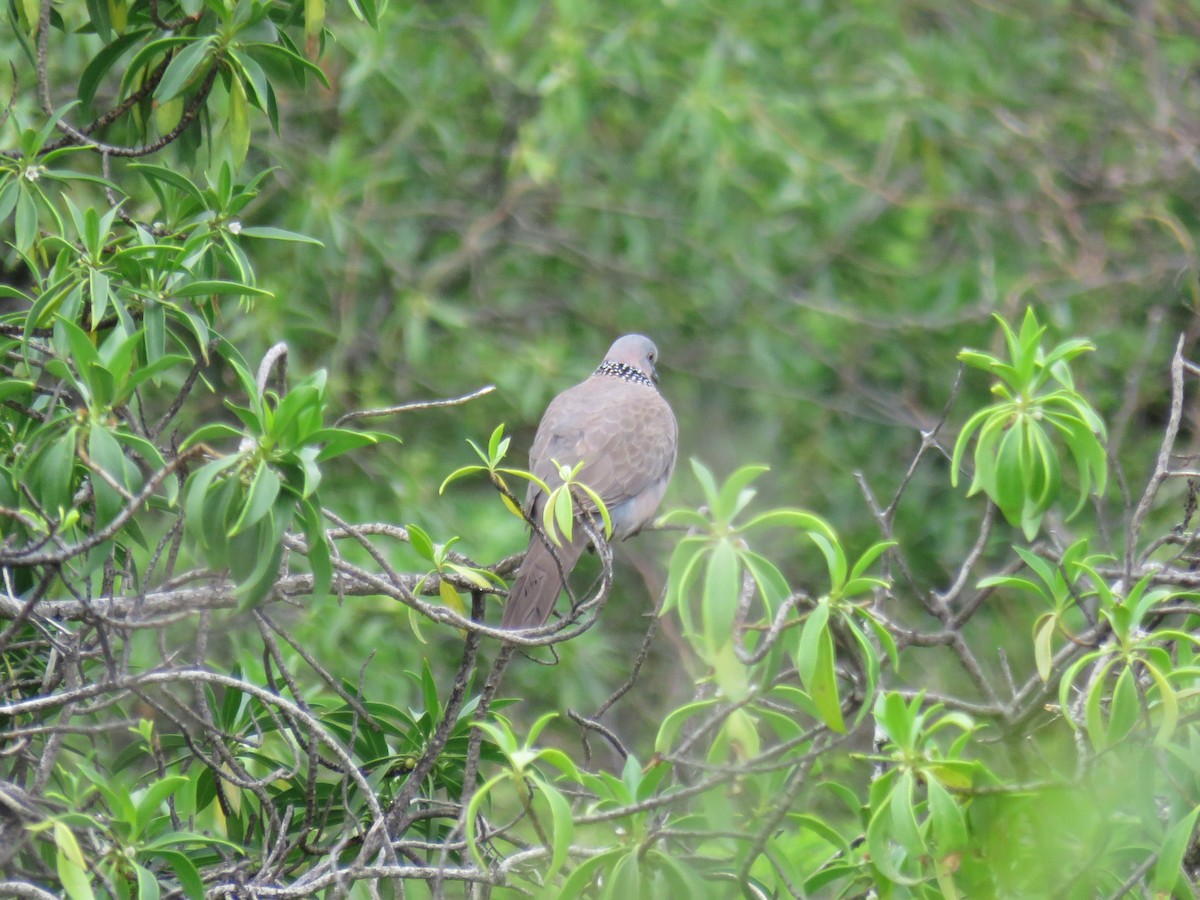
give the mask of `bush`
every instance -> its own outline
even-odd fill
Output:
[[[290,896],[1048,896],[1193,895],[1199,875],[1194,831],[1200,803],[1194,477],[1180,451],[1194,333],[1180,335],[1163,389],[1143,377],[1156,345],[1150,340],[1119,391],[1086,366],[1102,336],[1054,343],[1061,308],[1000,317],[1000,350],[968,350],[945,412],[902,436],[830,426],[829,443],[781,460],[799,474],[740,464],[714,475],[740,438],[710,440],[676,476],[680,502],[649,540],[672,543],[661,607],[643,622],[605,605],[632,581],[595,528],[598,573],[570,610],[540,631],[512,635],[491,626],[517,557],[501,558],[524,472],[478,390],[445,400],[396,402],[379,371],[356,383],[352,358],[325,371],[306,360],[339,325],[310,295],[279,312],[318,260],[354,244],[371,265],[415,263],[403,296],[404,390],[483,356],[505,377],[518,370],[524,421],[560,374],[567,343],[527,334],[545,369],[495,359],[499,334],[470,328],[456,281],[486,256],[478,247],[558,241],[538,216],[595,236],[553,192],[578,174],[570,142],[587,136],[603,55],[572,41],[597,29],[564,3],[544,44],[536,36],[538,4],[483,6],[479,21],[435,24],[480,38],[501,99],[519,119],[541,102],[548,117],[498,143],[499,170],[455,172],[456,203],[478,202],[473,184],[496,203],[447,250],[443,225],[348,238],[325,182],[285,204],[294,170],[268,171],[289,149],[255,128],[289,132],[281,108],[337,77],[375,101],[355,62],[329,63],[330,23],[367,55],[388,37],[373,3],[183,3],[15,3],[8,10],[16,78],[0,150],[0,228],[5,237],[0,383],[0,893],[29,897]],[[779,134],[752,147],[732,124],[766,115],[720,68],[741,58],[679,12],[681,47],[652,45],[696,80],[646,150],[667,191],[683,157],[700,166],[691,208],[706,215],[669,238],[723,248],[741,265],[769,270],[737,230],[773,190],[761,186],[799,159]],[[855,379],[852,364],[818,366],[819,349],[857,350],[855,330],[809,329],[805,359],[792,359],[771,298],[754,305],[755,365],[704,357],[723,378],[775,368],[781,385]],[[822,457],[879,457],[857,477],[861,502],[810,510],[784,499],[821,470]],[[755,273],[733,267],[696,299],[718,348]],[[522,272],[486,305],[498,317],[526,279],[570,282],[570,259],[599,255],[564,239],[560,254]],[[894,238],[867,249],[901,267],[934,224],[898,203]],[[420,106],[422,125],[470,157],[462,104]],[[413,425],[405,444],[359,423],[447,406],[452,426]],[[944,337],[982,339],[972,327],[936,330],[912,356],[940,361],[921,392],[953,370]],[[425,63],[431,94],[480,76],[454,54]],[[612,258],[651,266],[652,232],[627,221]],[[681,393],[685,433],[713,435],[724,418]],[[477,466],[441,442],[485,423],[491,436]],[[658,78],[630,44],[605,45],[649,87]],[[1148,439],[1120,446],[1100,412],[1124,434],[1138,415]],[[429,350],[439,327],[461,343],[441,361]],[[419,9],[401,17],[405,42],[431,24]],[[922,158],[931,186],[946,176],[933,143]],[[347,158],[331,152],[320,174],[335,182]],[[518,704],[511,685],[554,682]],[[785,445],[791,420],[776,408],[773,433]],[[1138,495],[1126,468],[1153,465]],[[821,210],[863,213],[839,194]],[[1131,357],[1119,347],[1102,365],[1119,372]],[[326,242],[277,225],[291,216]],[[743,162],[742,181],[709,161]],[[488,258],[501,273],[529,262]],[[879,359],[904,361],[893,339]],[[844,285],[843,259],[825,274]],[[981,369],[998,399],[985,404]]]

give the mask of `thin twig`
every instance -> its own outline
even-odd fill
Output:
[[[1183,348],[1184,338],[1182,334],[1177,341],[1170,368],[1171,396],[1170,412],[1154,470],[1134,512],[1127,532],[1125,556],[1125,575],[1127,582],[1132,583],[1136,550],[1142,526],[1160,487],[1170,471],[1171,454],[1180,424],[1183,401],[1183,373],[1184,369]]]
[[[459,405],[489,394],[496,390],[495,385],[487,385],[476,390],[460,396],[446,399],[412,402],[389,407],[355,411],[345,414],[335,421],[335,428],[347,423],[358,419],[388,416],[410,411]]]

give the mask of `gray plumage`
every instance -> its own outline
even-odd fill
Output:
[[[675,464],[678,439],[677,423],[670,407],[657,388],[655,365],[658,353],[651,339],[637,334],[620,337],[608,351],[602,363],[588,379],[558,395],[548,407],[538,427],[530,453],[529,469],[553,489],[562,484],[557,465],[573,467],[581,461],[585,462],[577,478],[597,493],[610,513],[614,539],[623,539],[637,532],[652,517],[663,496]],[[534,535],[513,584],[501,623],[504,628],[531,628],[546,623],[567,577],[589,541],[584,529],[575,526],[572,540],[550,549],[540,537]],[[545,494],[531,482],[526,505],[531,517],[540,524]]]

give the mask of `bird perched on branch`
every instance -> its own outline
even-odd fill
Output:
[[[572,468],[583,461],[577,479],[597,494],[610,514],[613,539],[623,539],[637,532],[654,514],[666,490],[677,456],[678,430],[674,413],[658,390],[655,366],[658,356],[654,343],[644,335],[630,334],[617,339],[590,378],[556,396],[542,417],[530,453],[529,469],[553,490],[563,484],[560,467]],[[572,528],[572,539],[557,546],[535,533],[512,586],[501,624],[508,629],[538,627],[547,621],[565,581],[589,540],[584,528]],[[527,512],[539,524],[547,494],[532,481],[527,496]],[[581,508],[584,513],[596,511],[584,495]]]

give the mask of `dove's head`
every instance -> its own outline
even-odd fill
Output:
[[[657,347],[648,337],[638,334],[628,334],[616,340],[605,355],[604,362],[621,364],[634,368],[657,384],[658,378],[655,367],[658,357]]]

